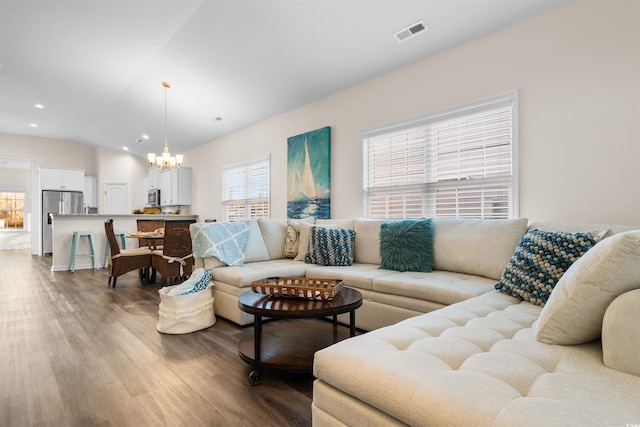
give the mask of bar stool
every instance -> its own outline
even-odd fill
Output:
[[[91,257],[92,263],[92,267],[97,269],[96,266],[96,255],[95,240],[94,233],[89,231],[76,231],[73,235],[71,250],[70,255],[70,264],[69,268],[73,273],[75,270],[75,266],[77,257]],[[87,237],[88,241],[87,242],[89,246],[91,253],[87,254],[78,254],[77,252],[81,237]]]
[[[114,233],[115,237],[120,237],[121,249],[127,249],[126,239],[125,236],[127,233],[120,231]],[[107,258],[110,252],[110,247],[108,239],[107,240],[105,246],[105,253],[104,257],[103,266],[105,269],[107,266]]]

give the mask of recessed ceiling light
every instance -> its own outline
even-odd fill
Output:
[[[45,107],[41,104],[35,104],[34,107],[39,109],[43,109]]]
[[[213,119],[217,121],[222,121],[222,117],[218,116]]]
[[[145,134],[143,134],[142,137],[143,139],[148,140],[149,138],[149,136]]]
[[[30,126],[33,127],[38,127],[38,125],[34,123],[31,123]]]
[[[124,146],[123,147],[122,146],[123,150],[128,151],[128,147]]]

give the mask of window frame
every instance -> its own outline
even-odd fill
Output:
[[[224,221],[240,221],[259,218],[269,218],[271,208],[270,193],[271,187],[270,183],[271,177],[271,160],[270,155],[267,155],[235,163],[222,166],[222,204]],[[245,174],[244,195],[249,197],[232,198],[228,197],[230,189],[227,186],[229,182],[227,174],[233,171]],[[266,177],[262,182],[258,182],[258,185],[266,186],[266,197],[256,197],[252,194],[252,184],[249,173],[252,168],[260,168],[267,166]],[[229,209],[232,204],[239,205],[244,205],[244,216],[241,218],[236,215],[231,215]],[[266,202],[266,209],[262,208],[261,211],[266,211],[266,215],[253,215],[257,211],[252,210],[252,204]]]
[[[26,214],[27,194],[25,191],[9,190],[0,190],[0,193],[4,194],[13,195],[12,201],[16,203],[16,195],[22,195],[22,208],[17,208],[8,206],[6,207],[0,207],[0,212],[7,212],[6,218],[15,220],[19,220],[21,218],[9,218],[14,216],[10,213],[22,213],[17,216],[21,216],[22,224],[22,228],[13,227],[9,227],[5,221],[5,215],[0,215],[0,219],[4,219],[3,220],[4,227],[0,228],[0,231],[7,230],[13,231],[20,230],[26,230]],[[8,205],[12,204],[10,201]]]
[[[383,192],[382,187],[368,187],[373,179],[369,175],[369,139],[388,137],[395,133],[399,135],[403,133],[408,134],[410,130],[425,128],[426,134],[438,123],[464,118],[502,108],[511,108],[510,120],[511,124],[510,142],[511,156],[510,160],[511,174],[508,181],[511,187],[507,193],[511,200],[511,205],[508,210],[507,218],[515,218],[519,216],[518,141],[519,130],[518,121],[518,91],[512,91],[417,117],[367,129],[361,131],[362,169],[361,173],[362,209],[363,217],[370,219],[385,219],[371,213],[374,208],[370,207],[371,197],[376,191]],[[389,187],[400,192],[404,191],[408,193],[413,192],[417,199],[422,198],[415,206],[420,206],[421,213],[412,212],[406,217],[407,203],[405,198],[396,207],[404,212],[403,217],[407,218],[428,216],[433,217],[454,215],[437,215],[438,206],[434,201],[431,205],[425,200],[432,196],[440,188],[453,187],[460,187],[461,180],[453,181],[448,183],[444,181],[427,182],[425,177],[425,181],[412,185]],[[480,180],[468,180],[468,189],[483,183],[490,186],[492,179],[484,178]],[[425,154],[428,158],[425,162],[431,165],[435,164],[433,158]],[[426,153],[429,149],[429,138],[423,147]],[[505,177],[494,181],[505,182]],[[474,216],[463,215],[459,217],[470,218]],[[423,170],[429,169],[425,165]],[[399,218],[397,214],[392,218]],[[483,217],[483,211],[479,217]]]

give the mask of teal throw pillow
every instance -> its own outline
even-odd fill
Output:
[[[380,254],[382,262],[379,268],[398,271],[431,272],[433,259],[433,224],[432,219],[423,219],[419,220],[402,220],[385,222],[380,225]]]
[[[507,294],[540,306],[544,306],[555,286],[565,272],[574,262],[588,251],[596,242],[590,233],[575,233],[534,230],[525,234],[520,241],[499,282],[495,285],[495,289]]]
[[[308,263],[333,266],[349,266],[353,264],[353,248],[356,234],[354,230],[348,229],[330,228],[315,226],[310,227],[309,246],[308,252],[305,255],[304,261]]]

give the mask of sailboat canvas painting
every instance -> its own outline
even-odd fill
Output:
[[[291,219],[296,219],[308,217],[313,217],[317,219],[330,219],[330,126],[288,138],[287,203],[287,216]]]

